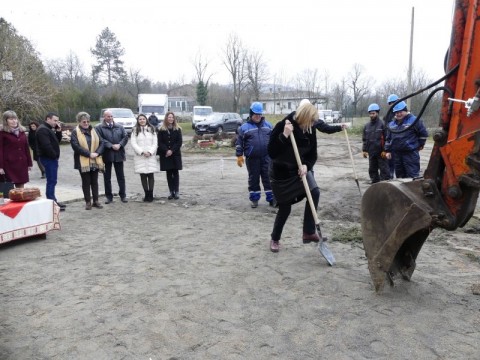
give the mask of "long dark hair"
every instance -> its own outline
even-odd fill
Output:
[[[140,131],[141,131],[141,127],[138,120],[142,115],[146,120],[146,127],[149,128],[151,133],[155,134],[156,132],[156,130],[154,126],[149,123],[148,119],[145,114],[142,113],[137,115],[137,120],[134,130],[137,137]]]

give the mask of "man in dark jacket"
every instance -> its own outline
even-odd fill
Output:
[[[362,137],[363,148],[362,149],[364,158],[369,158],[369,174],[372,184],[381,181],[390,179],[390,173],[388,165],[388,162],[384,148],[387,132],[384,122],[380,119],[379,114],[380,108],[378,104],[373,103],[368,106],[368,113],[370,117],[370,121],[364,126]]]
[[[153,113],[148,117],[148,122],[157,129],[157,128],[159,124],[159,120],[157,116],[156,117],[155,112],[151,112]]]
[[[248,182],[249,198],[252,208],[256,208],[261,197],[260,178],[261,178],[266,197],[266,201],[272,206],[276,205],[273,195],[270,183],[269,174],[270,157],[268,155],[268,144],[273,126],[263,118],[263,106],[260,102],[255,102],[251,105],[249,120],[239,128],[236,144],[237,165],[242,167],[244,162],[244,155],[246,158],[246,164],[248,172]]]
[[[423,149],[425,143],[428,136],[428,132],[422,121],[409,112],[405,102],[401,101],[393,107],[394,119],[388,125],[388,131],[387,140],[385,145],[386,157],[391,159],[391,152],[395,152],[395,173],[397,178],[415,178],[419,177],[420,169],[420,156],[419,151]]]
[[[45,194],[47,198],[55,201],[62,211],[66,209],[66,205],[58,202],[55,195],[55,187],[57,183],[58,169],[60,153],[60,148],[59,144],[62,138],[62,130],[59,121],[59,116],[53,112],[49,112],[46,116],[44,123],[40,125],[36,132],[36,139],[37,153],[39,160],[45,169],[46,181],[46,190]]]
[[[104,119],[101,123],[97,125],[95,129],[104,143],[104,150],[102,154],[105,166],[104,177],[104,183],[106,200],[104,204],[110,204],[113,200],[113,196],[111,180],[112,165],[113,165],[119,187],[119,195],[123,203],[127,203],[128,201],[126,197],[126,186],[123,162],[126,160],[125,147],[128,141],[128,135],[122,125],[116,124],[113,120],[113,115],[111,111],[107,110],[103,113]]]

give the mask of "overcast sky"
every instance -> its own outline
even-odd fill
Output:
[[[229,83],[229,76],[220,60],[230,33],[236,33],[246,48],[262,52],[272,78],[291,77],[307,69],[318,69],[329,74],[332,81],[338,81],[347,76],[355,62],[364,66],[366,74],[380,83],[385,79],[404,78],[408,68],[412,6],[415,10],[413,60],[414,68],[423,71],[434,80],[444,75],[443,62],[450,40],[453,0],[330,0],[266,1],[252,0],[232,1],[194,0],[172,1],[136,0],[97,1],[35,0],[2,1],[0,16],[13,25],[19,33],[30,40],[43,59],[65,58],[71,50],[78,55],[88,73],[94,60],[90,52],[102,30],[108,26],[127,52],[123,58],[127,70],[132,68],[141,70],[142,75],[154,81],[167,82],[181,80],[187,82],[194,78],[193,58],[200,51],[210,62],[209,71],[214,74],[212,82]]]

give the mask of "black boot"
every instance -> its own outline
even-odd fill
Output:
[[[169,197],[168,195],[168,200],[170,200],[174,199],[175,194],[173,193],[175,192],[171,191]]]
[[[142,198],[143,202],[147,202],[149,198],[149,192],[148,190],[144,190],[145,195],[143,199]]]
[[[148,193],[148,200],[146,201],[150,202],[153,202],[154,199],[153,194],[153,190],[149,190]]]
[[[174,195],[174,199],[177,200],[179,199],[179,195],[178,191],[176,191],[172,194]]]

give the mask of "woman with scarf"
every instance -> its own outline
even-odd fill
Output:
[[[169,111],[166,114],[163,122],[158,132],[158,149],[157,153],[160,157],[160,167],[161,171],[166,171],[167,181],[170,193],[167,199],[179,199],[179,170],[182,170],[181,145],[182,147],[182,134],[181,127],[179,127],[175,116],[173,112]]]
[[[13,183],[16,188],[23,188],[25,183],[29,182],[29,172],[32,167],[32,159],[30,153],[28,142],[24,127],[20,125],[17,115],[14,111],[5,111],[2,116],[3,120],[3,126],[0,130],[0,174],[4,179],[4,181]]]
[[[82,182],[82,188],[86,205],[85,209],[90,210],[94,207],[100,209],[104,207],[99,202],[98,173],[104,170],[104,164],[101,156],[104,146],[102,139],[98,135],[94,128],[90,124],[90,115],[85,112],[79,112],[76,116],[78,126],[72,131],[70,143],[74,152],[74,168],[79,170]]]
[[[270,248],[271,252],[278,252],[280,247],[279,243],[284,226],[290,214],[292,205],[303,200],[306,196],[305,187],[301,177],[306,176],[312,198],[316,210],[319,203],[320,191],[313,175],[313,168],[317,159],[317,141],[315,129],[315,122],[318,118],[318,110],[311,104],[306,102],[299,107],[297,111],[293,112],[277,124],[272,131],[268,147],[268,153],[272,160],[270,170],[270,180],[274,196],[278,204],[278,210],[271,235]],[[316,224],[310,207],[307,200],[304,211],[303,230],[303,243],[319,242],[320,238],[316,231]],[[290,136],[295,137],[302,166],[298,167]]]
[[[31,121],[29,125],[28,138],[28,143],[32,151],[33,155],[33,160],[36,161],[39,168],[41,172],[41,178],[44,179],[45,177],[45,169],[38,157],[37,151],[36,136],[36,131],[39,127],[39,123],[36,121]]]
[[[135,173],[140,174],[141,181],[145,196],[143,199],[144,202],[152,202],[154,199],[153,190],[154,192],[154,173],[159,171],[159,166],[156,158],[157,146],[157,137],[155,127],[151,125],[144,114],[139,114],[137,118],[137,122],[131,134],[131,142],[134,153],[134,169]]]

